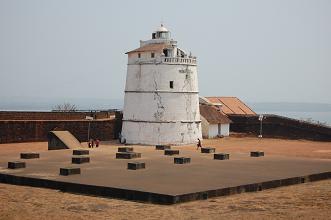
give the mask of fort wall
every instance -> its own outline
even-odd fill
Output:
[[[88,127],[90,122],[90,138],[97,138],[103,141],[115,139],[115,133],[118,129],[114,128],[119,124],[118,119],[115,118],[115,111],[102,111],[80,112],[24,112],[4,111],[0,111],[0,143],[30,142],[39,141],[47,141],[47,133],[52,130],[67,130],[73,134],[79,141],[87,141],[88,135]],[[85,120],[86,115],[92,117],[96,120]]]
[[[276,115],[267,114],[263,120],[262,127],[262,131],[263,137],[279,138],[294,139],[302,139],[318,141],[331,141],[331,127],[326,126],[307,122]],[[260,126],[259,115],[242,116],[238,115],[227,115],[233,122],[230,126],[230,132],[247,133],[256,136],[260,135]]]

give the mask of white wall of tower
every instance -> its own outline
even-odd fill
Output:
[[[128,144],[148,144],[152,145],[159,144],[183,144],[194,143],[197,139],[202,137],[199,107],[197,68],[195,61],[193,58],[173,57],[175,54],[169,56],[175,60],[166,60],[161,51],[147,51],[149,52],[128,53],[128,61],[123,117],[122,135]],[[170,82],[174,83],[171,89]],[[154,52],[154,58],[150,55]]]

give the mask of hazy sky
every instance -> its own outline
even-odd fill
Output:
[[[20,98],[84,98],[123,99],[125,82],[127,57],[124,53],[139,46],[139,40],[147,40],[162,21],[172,33],[172,37],[178,41],[178,46],[198,56],[198,70],[200,94],[206,96],[236,96],[246,101],[255,102],[268,101],[275,102],[279,101],[314,102],[331,103],[331,0],[272,0],[184,1],[153,1],[65,0],[0,0],[0,99]]]

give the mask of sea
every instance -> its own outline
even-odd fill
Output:
[[[287,117],[310,122],[322,124],[329,126],[331,126],[331,104],[317,103],[250,103],[250,107],[258,114],[273,114]]]

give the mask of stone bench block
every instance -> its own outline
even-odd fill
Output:
[[[132,162],[128,163],[128,169],[133,170],[141,169],[145,169],[145,163],[143,162]]]
[[[12,162],[8,162],[8,168],[11,169],[15,169],[24,168],[26,167],[26,163],[21,161],[14,161]]]
[[[250,156],[253,157],[259,157],[264,156],[264,152],[260,151],[252,151],[254,152],[250,152]]]
[[[131,152],[118,152],[120,153],[116,153],[116,159],[128,159],[141,158],[141,153]]]
[[[73,155],[89,155],[89,150],[81,149],[77,149],[79,150],[73,150]]]
[[[164,155],[178,155],[179,154],[179,150],[167,149],[165,150],[164,151]]]
[[[203,148],[201,148],[201,153],[215,153],[215,148],[207,147]]]
[[[155,149],[158,150],[162,150],[171,149],[171,146],[169,145],[156,145]]]
[[[20,156],[21,159],[31,159],[40,158],[40,157],[39,153],[36,153],[32,152],[30,153],[21,153]]]
[[[191,162],[191,158],[181,157],[175,157],[174,159],[174,163],[177,164],[183,164],[190,163]]]
[[[229,154],[223,153],[216,153],[218,154],[214,154],[214,159],[217,160],[229,160]]]
[[[90,157],[84,156],[74,156],[76,157],[72,157],[72,163],[75,164],[89,163],[90,161]]]
[[[64,168],[60,168],[60,175],[66,176],[70,175],[81,174],[81,170],[80,168],[70,167],[66,167]]]
[[[118,147],[118,152],[133,152],[134,148],[133,150],[133,147]]]

